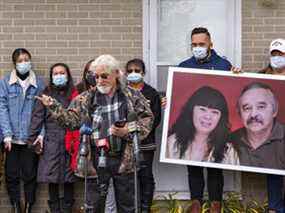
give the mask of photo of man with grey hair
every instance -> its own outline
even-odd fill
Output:
[[[240,117],[244,127],[241,128],[232,133],[231,140],[237,149],[241,166],[250,166],[274,169],[285,169],[285,126],[278,121],[277,121],[276,117],[278,113],[278,101],[272,89],[267,84],[259,82],[253,82],[244,87],[237,101],[237,106]]]

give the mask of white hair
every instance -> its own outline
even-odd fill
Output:
[[[119,72],[119,78],[117,79],[119,84],[121,88],[125,88],[126,86],[126,77],[120,68],[120,64],[118,60],[113,57],[114,56],[107,54],[103,54],[105,55],[101,55],[94,60],[90,65],[90,70],[96,70],[96,67],[101,66],[105,66],[107,72],[110,72],[108,73],[115,71]]]
[[[112,56],[107,54],[103,55],[101,55],[94,60],[90,65],[90,69],[92,70],[96,70],[96,67],[101,66],[103,66],[102,65],[106,67],[106,71],[109,72],[118,70],[117,71],[121,70],[120,69],[120,65],[119,61]]]

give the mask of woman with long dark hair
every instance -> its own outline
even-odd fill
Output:
[[[48,204],[52,213],[65,212],[72,212],[72,206],[74,202],[73,195],[74,188],[73,184],[76,179],[74,175],[74,166],[76,153],[74,152],[78,150],[79,142],[79,131],[70,131],[60,126],[59,126],[45,106],[38,99],[33,111],[30,129],[29,141],[33,142],[39,133],[40,129],[44,126],[45,132],[43,143],[33,145],[38,146],[36,150],[40,156],[37,181],[43,183],[48,183],[49,199]],[[68,107],[71,101],[78,93],[74,86],[69,67],[63,63],[58,63],[51,66],[49,76],[49,85],[44,89],[43,94],[53,97],[65,107]],[[64,196],[62,201],[60,201],[59,192],[59,187],[61,183],[64,188]]]
[[[234,150],[230,143],[227,143],[230,131],[228,106],[224,96],[221,92],[211,87],[204,86],[195,91],[194,93],[188,100],[184,106],[177,120],[169,132],[168,145],[168,154],[170,158],[187,159],[187,160],[234,164],[238,164],[236,157],[234,154]]]

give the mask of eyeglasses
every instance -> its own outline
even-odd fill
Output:
[[[103,73],[99,75],[97,74],[95,74],[95,77],[97,81],[101,76],[101,79],[105,80],[108,79],[109,75],[108,73]]]
[[[141,69],[129,69],[128,68],[127,73],[133,73],[131,72],[140,73],[141,71]]]

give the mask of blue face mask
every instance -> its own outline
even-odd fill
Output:
[[[31,70],[31,63],[29,60],[28,62],[24,62],[18,63],[16,65],[16,69],[19,73],[23,75],[27,73]]]
[[[143,78],[142,74],[140,73],[133,72],[129,74],[128,73],[127,80],[128,81],[131,83],[137,83],[142,82]]]
[[[271,56],[270,61],[271,66],[274,68],[280,69],[285,67],[285,56]]]
[[[64,74],[60,74],[52,76],[52,83],[56,86],[65,86],[67,82],[67,76]]]
[[[192,50],[192,52],[195,58],[198,60],[206,58],[208,54],[208,49],[207,47],[203,47],[197,46],[198,47],[193,47]]]

